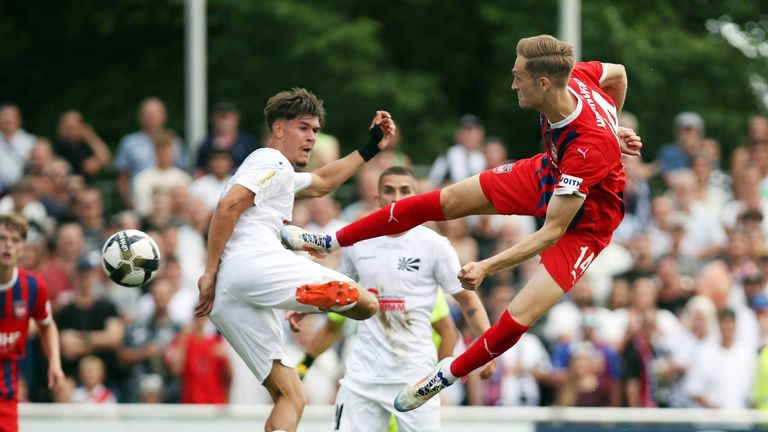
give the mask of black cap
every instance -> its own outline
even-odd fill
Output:
[[[92,257],[88,256],[82,256],[78,261],[76,265],[76,271],[89,271],[96,267],[96,263]]]
[[[460,117],[458,122],[460,127],[465,128],[482,127],[479,117],[473,114],[465,114]]]
[[[221,100],[216,103],[213,108],[214,113],[221,113],[234,112],[238,111],[238,107],[234,101],[227,99]]]

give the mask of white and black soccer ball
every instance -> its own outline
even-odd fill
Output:
[[[102,249],[102,267],[109,278],[117,284],[128,287],[140,287],[150,282],[156,274],[159,267],[160,259],[159,249],[155,241],[147,234],[138,230],[128,229],[113,234],[105,243]]]

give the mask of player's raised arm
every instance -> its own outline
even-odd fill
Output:
[[[603,63],[604,71],[602,80],[600,84],[601,89],[607,93],[614,101],[618,115],[621,111],[626,98],[626,94],[628,85],[626,70],[624,66],[620,64]]]
[[[584,198],[574,194],[569,195],[553,195],[547,209],[546,218],[544,224],[540,229],[505,251],[479,262],[471,262],[462,267],[458,275],[462,285],[465,289],[476,290],[480,285],[486,276],[521,263],[534,256],[556,243],[563,235],[584,202]]]
[[[312,173],[312,181],[309,187],[298,192],[296,196],[305,197],[316,197],[325,195],[336,189],[347,180],[366,162],[375,156],[378,152],[387,148],[395,136],[396,126],[390,114],[385,111],[377,111],[371,123],[369,141],[347,156],[325,165]]]

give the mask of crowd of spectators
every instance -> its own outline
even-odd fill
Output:
[[[233,350],[207,320],[192,317],[197,295],[196,281],[204,267],[207,227],[221,190],[231,174],[260,143],[240,130],[238,107],[230,100],[213,105],[212,134],[191,148],[165,126],[167,109],[161,100],[148,97],[138,108],[139,130],[128,134],[115,146],[105,142],[79,111],[62,112],[52,140],[24,131],[20,109],[12,104],[0,104],[0,212],[22,214],[33,225],[20,265],[44,276],[61,334],[63,368],[69,382],[55,395],[46,390],[44,357],[35,338],[30,338],[22,372],[24,400],[36,402],[267,403],[271,400]],[[673,120],[673,137],[653,158],[626,158],[625,217],[610,246],[595,259],[585,277],[517,345],[499,358],[495,375],[487,380],[471,379],[448,389],[442,398],[445,404],[768,408],[768,194],[768,118],[757,115],[745,122],[747,140],[732,153],[729,167],[724,167],[719,141],[706,136],[705,120],[695,112],[682,112]],[[411,165],[408,155],[411,142],[377,156],[346,186],[352,193],[295,202],[294,223],[316,230],[333,230],[376,209],[377,175],[391,165]],[[454,139],[430,167],[417,167],[422,193],[508,162],[504,141],[487,135],[479,118],[469,114],[459,118]],[[511,246],[537,229],[539,221],[528,216],[474,216],[431,225],[450,240],[463,263],[482,259]],[[100,268],[100,247],[109,234],[128,228],[145,230],[157,241],[163,260],[156,279],[141,290],[112,284]],[[332,403],[347,351],[354,342],[354,322],[348,319],[343,341],[318,358],[304,381],[309,403]],[[490,317],[495,321],[532,272],[536,259],[488,278],[480,291]],[[313,316],[301,322],[304,331],[290,334],[292,355],[300,359],[314,330],[323,324],[324,316]],[[310,165],[313,169],[339,157],[339,142],[330,135],[320,135]],[[461,335],[455,351],[460,353],[471,340],[457,311],[453,315]],[[642,127],[630,113],[623,113],[621,123],[642,133]],[[105,212],[105,199],[120,201],[115,212]],[[335,267],[339,257],[330,255],[323,264]],[[515,143],[536,152],[537,143]]]

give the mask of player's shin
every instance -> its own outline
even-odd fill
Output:
[[[352,223],[336,232],[335,239],[342,246],[349,246],[360,241],[381,236],[399,234],[428,221],[440,221],[446,219],[440,203],[440,196],[441,190],[436,190],[428,193],[412,196],[393,203],[376,211],[371,214]]]
[[[496,324],[492,326],[463,353],[456,358],[451,364],[450,369],[451,374],[457,377],[462,377],[479,368],[491,360],[497,357],[517,343],[520,338],[529,328],[521,324],[514,320],[509,313],[505,311],[500,319]]]

